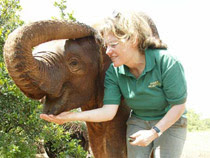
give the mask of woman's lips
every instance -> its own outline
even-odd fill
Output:
[[[117,56],[112,56],[111,59],[113,62],[116,58],[117,60]]]

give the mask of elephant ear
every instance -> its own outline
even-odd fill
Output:
[[[46,84],[45,81],[50,80],[50,76],[43,70],[46,66],[45,63],[38,60],[32,55],[32,51],[34,47],[38,45],[49,41],[61,39],[75,39],[94,35],[95,30],[89,26],[82,23],[70,21],[50,20],[46,20],[44,21],[39,21],[28,24],[18,28],[10,34],[4,46],[4,60],[9,73],[12,78],[17,86],[21,89],[25,95],[33,99],[39,99],[46,95],[45,91],[40,89],[40,87]]]

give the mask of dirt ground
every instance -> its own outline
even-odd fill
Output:
[[[202,132],[188,132],[187,136],[187,140],[185,144],[184,150],[182,158],[210,158],[210,131],[204,131]]]

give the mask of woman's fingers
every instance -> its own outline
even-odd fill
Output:
[[[141,130],[131,135],[130,138],[135,138],[141,135]]]
[[[48,115],[44,114],[40,114],[40,118],[50,122],[53,122],[53,119]]]
[[[59,124],[63,124],[63,122],[56,118],[57,117],[53,115],[41,114],[40,113],[40,118],[46,120],[46,121],[55,123]]]
[[[50,118],[49,115],[45,114],[40,114],[40,118],[42,119],[46,119],[45,120]]]
[[[141,145],[142,141],[142,138],[140,137],[136,137],[136,139],[132,142],[129,144],[134,145]]]
[[[142,130],[140,131],[135,133],[131,136],[135,137],[135,140],[129,144],[131,144],[131,145],[146,146],[148,145],[156,138],[151,130]]]

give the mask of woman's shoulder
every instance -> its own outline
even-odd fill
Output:
[[[147,50],[154,56],[156,63],[162,64],[161,65],[163,64],[170,65],[176,64],[174,63],[178,62],[179,62],[179,61],[176,55],[169,50],[167,49],[149,49],[151,50]]]

